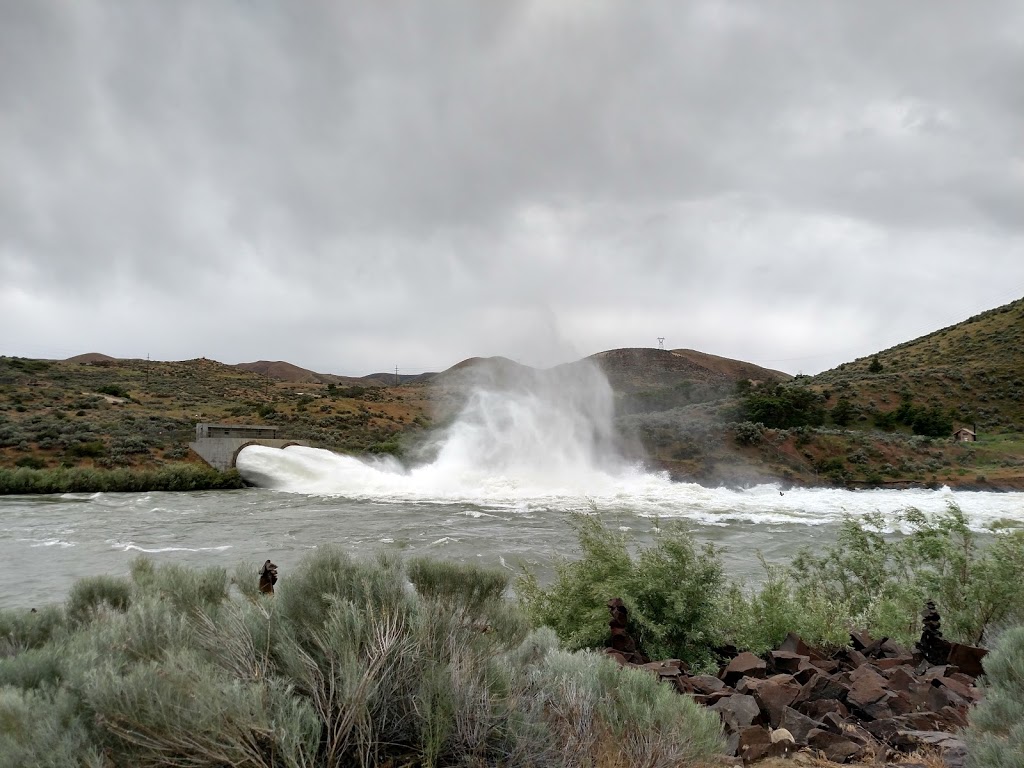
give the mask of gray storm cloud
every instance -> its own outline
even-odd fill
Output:
[[[651,346],[655,340],[810,373],[1024,295],[1024,5],[1012,3],[591,2],[272,3],[232,2],[123,3],[71,0],[40,3],[13,1],[0,8],[0,353],[61,357],[93,349],[124,356],[284,359],[326,372],[441,368],[471,355],[503,355],[547,365],[615,346]]]

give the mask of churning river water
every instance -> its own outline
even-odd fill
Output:
[[[537,487],[520,489],[512,478],[491,477],[488,485],[462,495],[439,492],[416,496],[406,475],[390,493],[375,489],[382,470],[366,467],[372,486],[344,495],[258,488],[237,491],[0,497],[0,558],[5,586],[0,595],[0,607],[29,607],[63,599],[74,580],[86,575],[126,573],[131,559],[144,554],[160,562],[233,567],[240,563],[256,564],[272,557],[285,579],[289,570],[309,549],[332,542],[357,555],[385,549],[517,569],[522,565],[544,569],[555,557],[576,552],[576,540],[566,520],[569,512],[597,509],[605,520],[648,541],[657,520],[685,519],[698,540],[722,545],[727,572],[739,578],[757,578],[762,569],[755,555],[760,550],[769,561],[786,561],[802,546],[818,547],[832,542],[843,514],[890,513],[911,505],[934,513],[955,500],[979,529],[993,522],[1024,525],[1024,494],[907,490],[846,491],[831,489],[790,489],[782,496],[774,485],[743,490],[710,489],[640,472],[623,479],[621,484],[588,489],[589,494],[562,487],[542,494]],[[347,464],[356,460],[310,449],[291,448],[268,456],[248,455],[245,463],[286,463],[278,472],[292,484],[302,485],[295,468],[325,472],[323,464]]]
[[[570,513],[597,511],[609,524],[633,532],[641,543],[650,540],[659,521],[686,520],[698,541],[720,545],[727,573],[739,579],[760,578],[759,551],[771,562],[785,562],[802,547],[820,548],[833,542],[844,515],[889,514],[911,506],[934,514],[955,501],[978,531],[993,523],[1024,527],[1024,494],[909,490],[780,489],[769,484],[740,491],[679,483],[623,461],[615,451],[611,391],[600,373],[576,370],[571,380],[531,381],[512,387],[474,386],[460,413],[419,462],[405,466],[390,458],[366,460],[298,446],[282,450],[249,446],[238,457],[238,469],[259,487],[236,491],[0,497],[0,607],[30,607],[63,599],[74,580],[88,575],[126,573],[132,559],[143,554],[159,561],[201,566],[250,564],[255,579],[257,564],[270,557],[278,564],[282,580],[307,551],[331,542],[359,556],[384,549],[508,568],[548,568],[555,558],[576,553],[576,540],[568,521]]]

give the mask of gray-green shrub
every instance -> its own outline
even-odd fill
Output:
[[[73,585],[66,602],[67,617],[74,623],[82,623],[90,621],[98,611],[105,607],[119,611],[126,611],[131,601],[131,584],[127,579],[103,575],[82,578]]]
[[[131,579],[89,580],[67,603],[76,620],[66,626],[53,619],[37,626],[11,620],[10,657],[0,659],[0,765],[217,765],[284,766],[375,765],[398,761],[426,765],[563,766],[676,765],[680,759],[705,760],[721,747],[718,719],[643,673],[622,670],[604,658],[562,652],[549,629],[527,636],[527,625],[503,595],[505,576],[469,566],[416,565],[411,575],[393,556],[362,562],[327,546],[297,565],[272,597],[247,589],[230,593],[222,569],[195,570],[135,561]],[[253,582],[251,569],[235,574],[240,584]],[[630,717],[646,732],[630,732]],[[565,750],[573,734],[579,749]]]
[[[66,614],[60,606],[50,605],[35,611],[27,611],[6,609],[0,611],[0,659],[20,651],[43,646],[55,636],[63,632],[66,626]]]
[[[553,627],[562,641],[574,648],[602,648],[609,640],[607,600],[620,596],[630,610],[633,636],[653,658],[675,657],[707,666],[717,645],[728,643],[760,653],[776,645],[792,630],[809,642],[830,647],[847,643],[849,629],[858,628],[911,645],[921,632],[919,613],[928,598],[937,602],[947,639],[969,643],[982,643],[987,629],[1024,618],[1024,591],[1019,589],[1020,574],[1024,572],[1024,531],[993,530],[985,537],[971,530],[963,511],[952,502],[945,511],[931,516],[909,508],[888,517],[878,514],[843,520],[835,543],[817,554],[804,550],[788,565],[765,565],[765,581],[753,588],[725,583],[718,553],[711,546],[699,551],[684,527],[672,526],[656,532],[654,544],[640,548],[627,536],[604,525],[596,514],[574,518],[581,556],[556,562],[553,582],[542,586],[533,573],[523,573],[516,588],[532,622]]]
[[[994,650],[983,661],[985,672],[985,696],[970,714],[970,725],[966,732],[969,768],[1019,768],[1024,765],[1024,625],[1003,632]]]
[[[91,743],[80,704],[73,695],[66,691],[44,691],[0,685],[0,764],[9,768],[78,768],[82,766],[102,766],[107,765],[96,745]]]

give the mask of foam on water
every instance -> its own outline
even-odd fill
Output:
[[[176,552],[223,552],[232,548],[232,545],[225,545],[209,547],[178,547],[174,546],[160,547],[145,547],[137,545],[132,542],[118,542],[116,541],[111,543],[111,547],[126,552],[134,551],[149,554]]]
[[[617,448],[613,419],[613,396],[607,381],[597,367],[578,364],[512,381],[476,380],[470,382],[461,411],[450,427],[438,437],[430,460],[406,466],[392,457],[362,459],[297,445],[283,450],[252,446],[241,451],[236,464],[244,477],[256,485],[294,493],[390,503],[444,504],[461,503],[495,511],[528,515],[539,510],[613,510],[647,517],[682,518],[709,525],[737,523],[822,525],[840,519],[844,514],[889,513],[911,506],[936,513],[955,500],[977,527],[1001,520],[1024,521],[1024,494],[977,494],[917,489],[891,490],[790,489],[783,494],[774,484],[739,490],[672,482],[666,473],[651,472],[625,460]]]

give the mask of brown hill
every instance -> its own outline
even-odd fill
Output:
[[[359,380],[366,385],[373,386],[395,386],[396,382],[396,376],[394,373],[378,372],[359,377]],[[425,372],[418,374],[398,374],[397,378],[399,385],[426,383],[436,376],[437,372]],[[340,379],[345,377],[332,377]]]
[[[349,386],[390,387],[395,385],[395,375],[390,373],[375,373],[359,377],[320,373],[283,361],[255,361],[257,362],[235,364],[235,368],[259,374],[282,382],[297,383],[337,384]],[[428,380],[436,374],[430,373],[406,374],[399,376],[399,383],[404,385]]]
[[[283,381],[306,383],[313,383],[317,381],[317,373],[284,361],[261,361],[236,364],[234,367]]]
[[[539,370],[500,356],[483,358],[479,357],[468,358],[433,376],[430,381],[432,385],[444,388],[459,387],[481,381],[501,386],[535,375]]]
[[[678,349],[670,351],[674,355],[679,356],[710,370],[726,376],[734,381],[743,380],[749,380],[756,383],[775,381],[785,381],[791,379],[791,375],[780,371],[764,368],[751,363],[723,357],[689,349]]]
[[[326,383],[330,381],[334,381],[336,377],[327,377],[312,371],[284,361],[257,361],[255,362],[237,364],[233,367],[263,375],[276,380],[297,383]]]
[[[622,348],[599,353],[586,358],[598,365],[605,373],[616,393],[633,394],[700,385],[714,387],[722,391],[731,390],[739,380],[753,378],[766,381],[780,381],[791,378],[786,374],[761,368],[752,364],[689,350],[672,351],[649,348]]]
[[[111,362],[118,359],[101,353],[91,352],[67,358],[64,362],[88,364],[100,362]]]

